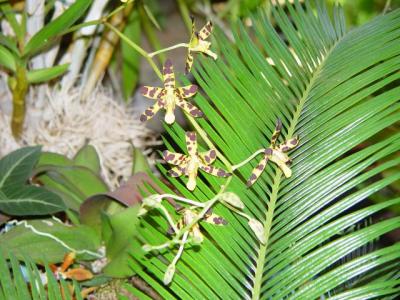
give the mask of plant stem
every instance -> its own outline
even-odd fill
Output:
[[[173,220],[168,211],[165,207],[160,204],[156,207],[161,210],[164,214],[166,217],[168,221],[168,222],[173,229],[176,234],[178,231],[178,229],[173,221]]]
[[[187,48],[189,47],[189,44],[185,43],[181,43],[165,48],[159,50],[148,54],[148,57],[152,58],[152,57],[161,53],[169,51],[175,49],[184,47]]]
[[[264,152],[266,150],[264,149],[260,149],[258,150],[245,160],[241,162],[238,164],[232,166],[232,170],[235,170],[241,167],[246,164],[254,158],[259,154]]]
[[[205,203],[195,201],[182,197],[171,194],[163,194],[159,196],[162,198],[171,198],[188,204],[199,207],[204,207],[205,205]]]
[[[143,49],[135,43],[128,38],[121,32],[116,28],[109,23],[105,21],[104,25],[114,32],[124,41],[135,50],[140,54],[147,59],[148,62],[155,72],[160,79],[161,80],[163,79],[162,75],[160,71],[152,59],[144,49]]]
[[[16,70],[15,77],[10,78],[9,82],[9,86],[12,93],[13,103],[13,109],[11,125],[12,133],[14,137],[18,139],[22,132],[25,115],[25,99],[29,86],[27,78],[26,69],[24,65],[18,65]]]

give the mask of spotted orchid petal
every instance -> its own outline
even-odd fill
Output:
[[[198,33],[195,29],[195,25],[194,18],[192,18],[192,30],[188,48],[188,52],[186,62],[185,73],[189,73],[192,67],[194,59],[193,57],[193,53],[203,53],[211,57],[215,60],[218,58],[217,54],[210,50],[211,42],[205,41],[211,34],[213,29],[213,25],[211,21],[209,21],[203,26]]]
[[[166,162],[175,166],[167,173],[173,177],[178,177],[184,175],[188,177],[188,181],[186,185],[187,188],[192,191],[195,189],[197,176],[199,169],[214,176],[221,177],[228,177],[232,175],[221,168],[217,168],[211,165],[216,159],[216,150],[212,149],[206,152],[198,153],[197,137],[196,132],[185,132],[185,138],[188,155],[171,152],[167,150],[163,152],[163,157]]]
[[[264,150],[264,155],[262,159],[258,165],[254,168],[246,184],[249,187],[255,183],[265,169],[266,165],[269,160],[273,162],[281,169],[287,179],[292,176],[292,172],[289,166],[291,160],[285,152],[287,152],[293,149],[298,146],[299,142],[299,138],[297,136],[290,139],[278,145],[277,146],[277,141],[281,131],[282,127],[282,122],[278,118],[275,129],[272,135],[271,140],[270,146]]]
[[[171,60],[167,59],[164,65],[162,74],[164,87],[159,87],[143,86],[140,91],[143,96],[157,101],[156,103],[145,110],[145,112],[141,114],[140,119],[143,122],[147,121],[154,117],[157,112],[162,108],[166,111],[164,120],[168,124],[174,123],[175,119],[175,108],[178,106],[187,113],[194,117],[203,117],[204,114],[195,106],[184,99],[192,97],[197,93],[198,87],[194,84],[182,87],[176,87],[174,68]]]

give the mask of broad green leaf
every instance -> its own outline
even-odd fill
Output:
[[[22,187],[7,188],[6,190],[0,191],[0,211],[13,216],[45,215],[52,214],[57,212],[64,211],[66,207],[62,199],[58,195],[43,188],[34,186],[20,186]]]
[[[27,76],[29,83],[33,84],[46,82],[56,78],[62,75],[63,74],[68,70],[69,64],[63,64],[57,66],[46,68],[39,69],[28,71]]]
[[[33,168],[37,162],[40,156],[41,147],[37,146],[35,147],[27,147],[19,149],[7,155],[0,160],[0,189],[7,188],[11,188],[25,184],[28,179],[31,175]]]
[[[107,192],[108,188],[99,175],[96,174],[86,167],[78,166],[73,166],[41,165],[40,168],[41,173],[37,178],[44,186],[50,190],[63,196],[65,202],[68,208],[78,211],[81,203],[87,198],[96,194]]]
[[[100,174],[101,169],[100,160],[100,159],[96,150],[94,146],[90,145],[85,145],[78,151],[73,160],[75,165],[80,166],[86,167],[96,174]]]
[[[78,259],[92,259],[96,258],[91,252],[95,253],[100,246],[100,237],[90,228],[86,226],[69,226],[52,219],[47,219],[43,220],[37,220],[28,222],[24,221],[19,225],[14,227],[0,236],[0,240],[3,251],[3,255],[6,256],[11,253],[21,260],[25,256],[29,256],[35,263],[57,263],[62,262],[65,254],[69,252],[76,251]]]
[[[110,262],[107,265],[103,270],[106,275],[123,278],[133,274],[133,270],[129,267],[128,262],[130,259],[130,251],[140,250],[141,249],[132,249],[134,244],[134,239],[138,232],[138,220],[137,215],[139,206],[133,206],[135,207],[130,207],[116,214],[109,216],[104,214],[104,229],[108,232],[102,235],[105,238],[106,254]]]
[[[140,172],[149,173],[151,173],[151,169],[146,157],[143,154],[139,149],[135,148],[133,150],[133,160],[132,171],[132,175],[136,174]]]
[[[0,66],[2,66],[11,71],[16,71],[16,65],[15,60],[13,54],[4,47],[2,46],[0,46]]]
[[[73,161],[65,156],[65,155],[60,154],[51,152],[42,152],[41,154],[38,162],[36,168],[41,168],[39,167],[49,165],[66,166],[71,166],[73,165]]]
[[[28,42],[24,49],[24,56],[32,56],[38,53],[39,51],[48,46],[65,31],[84,15],[87,10],[90,6],[93,0],[77,0],[66,10],[58,17],[46,25],[33,36]]]
[[[80,219],[81,223],[91,227],[99,234],[101,234],[102,222],[102,213],[107,212],[112,203],[115,203],[115,200],[105,194],[101,194],[90,197],[84,201],[80,207]],[[121,211],[125,208],[123,205],[119,205]]]

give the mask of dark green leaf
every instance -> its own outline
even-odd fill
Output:
[[[78,259],[92,259],[97,258],[87,251],[96,252],[100,245],[100,237],[90,228],[86,226],[69,226],[52,219],[29,221],[24,221],[19,225],[14,227],[4,234],[0,236],[1,245],[3,250],[3,255],[6,256],[12,252],[18,259],[22,259],[25,255],[30,257],[35,263],[57,263],[62,262],[66,253],[76,251]]]
[[[17,150],[7,155],[0,160],[0,189],[7,188],[11,188],[19,186],[25,184],[28,179],[31,175],[33,168],[39,159],[41,147],[37,146],[35,147],[28,147]]]
[[[34,186],[20,186],[22,187],[8,188],[6,190],[0,191],[0,211],[13,216],[43,215],[51,214],[65,210],[66,207],[62,199],[58,195],[47,190],[46,189]]]

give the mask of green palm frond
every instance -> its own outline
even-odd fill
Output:
[[[69,289],[66,283],[63,279],[56,280],[52,272],[49,268],[46,268],[46,272],[40,272],[38,268],[28,257],[19,262],[13,255],[9,255],[10,259],[5,259],[2,255],[0,250],[0,300],[31,300],[71,300],[73,299]],[[80,290],[78,286],[74,284],[74,291],[75,299],[82,299],[80,296]],[[61,291],[61,285],[63,289]]]
[[[208,118],[197,122],[232,166],[244,160],[258,149],[267,147],[278,117],[284,122],[280,142],[299,134],[301,144],[291,152],[293,176],[287,179],[272,163],[252,188],[246,189],[245,182],[258,162],[258,158],[235,172],[228,190],[238,194],[246,206],[246,212],[263,223],[267,241],[265,245],[260,244],[244,219],[221,206],[215,206],[215,212],[228,220],[229,225],[225,227],[202,226],[207,238],[200,247],[186,248],[180,261],[173,282],[168,286],[163,286],[162,279],[167,266],[174,256],[176,249],[149,254],[132,265],[138,275],[165,299],[315,299],[328,296],[338,299],[394,298],[400,294],[400,244],[374,248],[357,255],[351,254],[400,227],[400,217],[373,222],[361,227],[354,226],[383,210],[400,204],[400,199],[390,192],[390,185],[400,179],[400,132],[387,134],[389,128],[400,121],[400,10],[378,17],[359,28],[346,30],[342,9],[336,7],[332,13],[327,11],[322,1],[316,1],[315,6],[306,1],[304,6],[295,1],[294,5],[287,4],[287,14],[281,7],[272,7],[274,28],[262,12],[253,18],[251,29],[239,22],[234,29],[235,42],[231,43],[219,32],[214,36],[220,59],[215,61],[202,57],[195,65],[195,77],[206,95],[196,95],[195,102]],[[183,196],[201,201],[213,198],[225,180],[202,174],[195,192],[189,193],[180,179],[167,178]],[[154,214],[144,220],[143,236],[151,244],[160,244],[166,241],[167,224],[161,216]],[[176,144],[175,153],[185,151],[183,128],[174,126],[167,131]],[[385,189],[386,201],[372,205],[367,198]],[[380,176],[389,169],[388,175]]]

